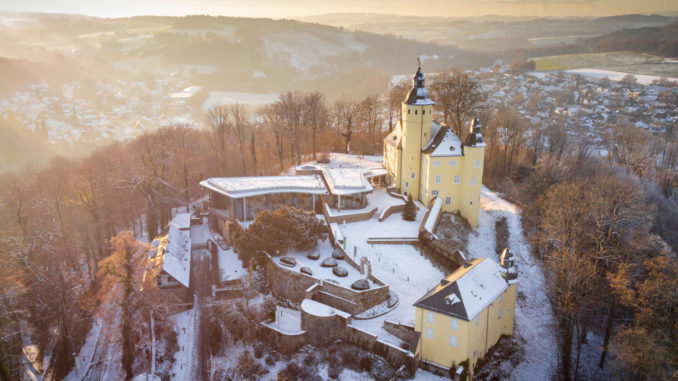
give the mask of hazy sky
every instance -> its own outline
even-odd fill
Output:
[[[278,18],[295,17],[338,12],[359,12],[392,13],[406,15],[459,17],[492,14],[522,16],[602,16],[633,13],[660,13],[668,11],[674,12],[678,11],[678,0],[334,0],[330,1],[326,0],[0,0],[0,10],[69,13],[77,13],[103,17],[117,17],[137,15],[171,15],[204,14]]]

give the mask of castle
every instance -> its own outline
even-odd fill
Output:
[[[413,78],[413,85],[402,105],[402,115],[396,127],[384,140],[384,155],[383,164],[391,176],[392,185],[405,195],[409,195],[427,205],[437,196],[442,200],[442,210],[450,212],[458,211],[474,227],[478,226],[480,192],[482,181],[485,144],[481,133],[479,119],[475,118],[471,124],[469,133],[463,143],[450,127],[433,120],[433,103],[426,88],[424,76],[419,67]]]

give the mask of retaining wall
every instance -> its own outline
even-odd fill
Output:
[[[259,324],[257,330],[257,337],[273,346],[280,352],[284,354],[289,354],[297,352],[299,349],[307,343],[307,336],[305,331],[298,333],[286,333],[282,332],[263,324]],[[272,323],[271,319],[265,323]]]
[[[323,213],[325,217],[328,224],[332,222],[342,223],[344,222],[348,223],[364,221],[371,219],[373,215],[377,212],[378,208],[374,208],[368,211],[351,213],[343,213],[339,215],[333,214],[329,207],[327,203],[323,203]]]
[[[381,222],[387,218],[394,213],[403,211],[405,207],[405,204],[402,204],[398,205],[394,205],[390,206],[383,211],[379,217],[379,222]]]

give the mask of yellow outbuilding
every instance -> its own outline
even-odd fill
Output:
[[[426,206],[435,196],[440,197],[443,202],[442,211],[458,212],[468,220],[473,227],[478,227],[479,204],[482,181],[485,145],[481,132],[478,118],[474,119],[464,142],[456,135],[450,127],[433,120],[433,102],[429,96],[420,67],[413,77],[413,85],[402,105],[402,116],[394,129],[384,140],[384,166],[390,174],[392,183],[400,192],[422,202]]]
[[[415,308],[415,331],[419,332],[419,340],[416,351],[422,361],[430,362],[442,368],[452,368],[467,360],[471,369],[503,335],[512,335],[513,331],[517,284],[515,268],[509,254],[506,250],[502,257],[502,266],[487,258],[477,259],[461,267],[444,279],[414,304]]]

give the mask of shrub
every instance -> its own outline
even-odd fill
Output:
[[[414,221],[416,218],[417,209],[416,205],[413,200],[411,194],[408,194],[408,199],[403,210],[402,214],[402,218],[407,221]]]
[[[271,355],[267,355],[269,356],[266,356],[265,361],[266,365],[270,366],[274,366],[276,361],[274,359]]]
[[[260,344],[256,344],[258,345],[255,345],[253,350],[254,356],[257,359],[259,359],[263,357],[265,348],[264,345]]]
[[[363,356],[360,360],[359,366],[361,371],[370,372],[372,369],[372,361],[371,357],[367,356]]]

